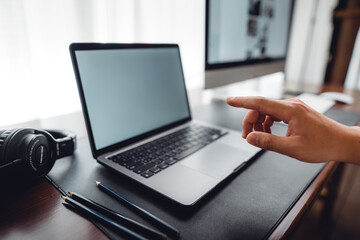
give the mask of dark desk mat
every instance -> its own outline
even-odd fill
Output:
[[[322,168],[325,164],[314,164],[304,163],[288,157],[272,152],[263,152],[244,169],[229,178],[212,191],[193,207],[183,207],[124,176],[106,168],[97,163],[92,157],[87,139],[79,139],[78,148],[73,156],[57,161],[54,168],[49,174],[49,180],[61,191],[71,191],[79,193],[138,221],[151,226],[148,222],[99,190],[95,185],[95,181],[100,181],[122,194],[132,201],[176,227],[181,231],[182,239],[260,239],[267,238],[273,230]],[[241,121],[246,111],[229,107],[223,102],[215,102],[211,104],[196,108],[193,112],[194,118],[203,120],[234,129],[241,130]],[[345,124],[355,125],[360,118],[359,114],[332,109],[326,114]],[[126,239],[98,223],[94,223],[111,239]],[[285,127],[280,127],[276,130],[280,133],[286,131]]]

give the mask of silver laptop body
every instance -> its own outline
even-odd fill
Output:
[[[93,156],[103,165],[111,168],[127,176],[169,198],[183,205],[192,205],[227,177],[237,171],[260,150],[250,145],[241,137],[241,133],[192,119],[189,106],[178,45],[174,44],[111,44],[89,43],[72,43],[70,47],[70,51]],[[150,177],[144,173],[139,174],[113,160],[115,156],[121,156],[154,141],[186,128],[195,125],[218,130],[221,136],[188,156],[171,164],[155,173],[149,171]]]

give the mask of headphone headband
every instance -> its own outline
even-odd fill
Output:
[[[54,149],[55,159],[58,159],[63,157],[72,155],[74,152],[76,148],[76,136],[73,132],[69,131],[61,130],[37,130],[37,131],[47,135],[49,137],[54,141]]]

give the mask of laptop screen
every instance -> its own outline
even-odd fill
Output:
[[[76,60],[84,98],[96,150],[102,149],[117,143],[125,141],[170,124],[190,117],[190,111],[188,105],[179,51],[175,44],[170,47],[146,47],[80,50],[75,50]]]

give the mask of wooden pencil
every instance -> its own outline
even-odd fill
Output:
[[[62,196],[62,198],[65,202],[78,211],[83,215],[87,217],[95,219],[102,223],[107,225],[121,232],[128,237],[132,239],[141,240],[146,240],[149,238],[146,238],[121,225],[115,222],[109,218],[97,212],[70,198],[66,196]]]
[[[180,237],[180,231],[166,222],[154,215],[137,205],[132,202],[120,194],[98,181],[96,181],[96,183],[97,187],[106,193],[115,198],[128,207],[136,211],[140,214],[144,216],[154,223],[160,226],[164,229],[165,229],[170,233],[178,238]]]
[[[79,194],[73,192],[69,192],[70,197],[75,200],[84,205],[95,210],[104,215],[115,220],[124,226],[129,228],[139,233],[152,239],[166,240],[167,238],[168,237],[164,234],[147,226],[127,217],[126,217],[121,214],[102,205],[83,196]]]

